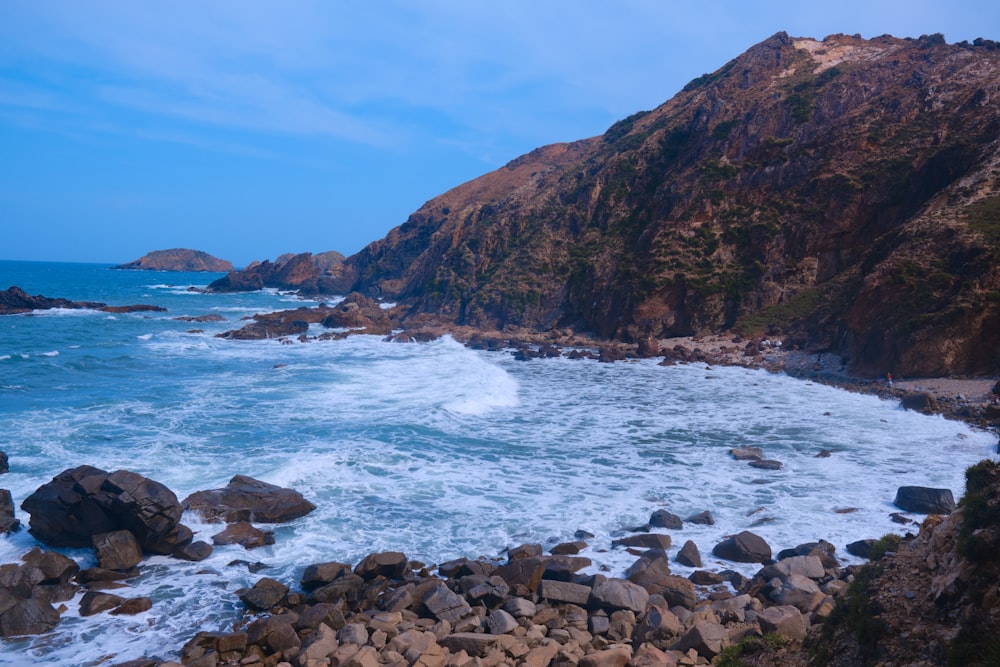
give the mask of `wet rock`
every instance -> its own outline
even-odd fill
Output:
[[[304,590],[311,590],[330,583],[344,574],[351,572],[351,566],[347,564],[338,562],[326,562],[322,563],[312,564],[306,567],[302,576],[300,582]]]
[[[641,548],[648,549],[669,549],[671,545],[671,538],[669,535],[656,533],[646,533],[644,534],[632,535],[612,541],[612,546],[620,546]]]
[[[109,570],[127,570],[142,562],[142,552],[137,540],[131,532],[126,530],[121,530],[96,535],[92,538],[100,567]]]
[[[242,521],[230,525],[224,530],[212,536],[213,544],[217,546],[221,545],[238,544],[248,549],[274,544],[273,532],[260,530],[248,522]]]
[[[649,358],[658,356],[660,353],[660,345],[658,340],[653,336],[641,336],[637,343],[637,356],[641,358]]]
[[[935,414],[938,410],[938,405],[934,396],[926,392],[916,392],[918,393],[908,394],[902,398],[900,404],[903,409],[920,412],[926,414]]]
[[[81,599],[79,607],[79,612],[81,616],[89,616],[116,608],[124,602],[125,598],[116,595],[104,593],[96,591],[88,591]]]
[[[240,521],[251,521],[261,523],[279,523],[289,521],[306,515],[315,509],[315,505],[303,497],[299,492],[267,483],[244,475],[235,475],[225,488],[194,492],[183,500],[183,508],[197,513],[207,521],[222,521],[229,523]]]
[[[737,460],[758,461],[763,460],[763,450],[758,447],[739,447],[737,448],[733,448],[729,451],[732,457]]]
[[[207,558],[212,554],[213,550],[212,546],[206,542],[202,541],[194,541],[189,544],[174,550],[171,555],[177,559],[195,562],[201,561]]]
[[[688,517],[683,521],[698,525],[715,525],[714,516],[707,510]]]
[[[55,628],[59,621],[59,614],[49,602],[36,598],[27,598],[25,599],[16,599],[12,602],[6,603],[2,606],[8,607],[0,614],[0,636],[11,637],[42,634]]]
[[[762,563],[771,559],[772,555],[771,549],[765,540],[750,531],[743,531],[726,539],[714,547],[712,553],[717,557],[737,562],[754,563]]]
[[[278,605],[284,598],[288,592],[288,587],[275,579],[264,577],[259,580],[249,589],[241,589],[236,592],[241,601],[249,608],[258,611],[266,611]]]
[[[956,509],[956,505],[951,490],[914,486],[903,486],[898,488],[894,503],[898,507],[908,512],[923,514],[949,514]]]
[[[650,526],[674,530],[679,530],[683,528],[683,522],[679,516],[664,509],[658,509],[651,514],[649,521]]]
[[[191,531],[179,523],[182,509],[175,495],[164,485],[132,472],[120,470],[110,474],[88,465],[64,471],[38,489],[22,503],[21,508],[30,514],[29,532],[45,544],[58,547],[91,547],[93,535],[127,529],[134,535],[143,551],[166,555],[192,539]]]
[[[702,567],[702,560],[697,546],[692,540],[687,540],[677,554],[676,561],[685,566],[698,568]]]
[[[4,452],[0,450],[0,474],[4,474],[9,472],[9,462],[8,455]]]
[[[10,491],[5,489],[0,489],[0,534],[15,532],[20,529],[20,521],[16,518],[14,505]]]
[[[574,555],[579,553],[588,546],[586,542],[581,540],[577,540],[572,542],[558,544],[550,550],[550,553],[554,555]]]
[[[369,581],[380,576],[392,579],[399,579],[404,577],[410,570],[409,562],[405,554],[398,552],[381,552],[369,554],[356,566],[354,573]]]
[[[145,612],[152,608],[152,600],[148,597],[137,597],[128,599],[114,609],[110,611],[110,615],[136,615]]]
[[[867,559],[869,558],[874,544],[876,540],[872,539],[863,539],[851,543],[846,546],[847,552],[857,557]]]
[[[43,585],[65,584],[80,572],[79,566],[73,559],[53,551],[44,551],[38,548],[33,548],[21,557],[22,562],[36,567],[42,572],[43,578],[39,583]]]
[[[602,363],[611,363],[625,360],[626,358],[625,352],[616,347],[602,347],[599,351],[598,361]]]

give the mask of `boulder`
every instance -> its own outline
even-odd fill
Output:
[[[261,523],[279,523],[288,521],[304,516],[317,507],[296,491],[271,484],[243,475],[235,475],[225,488],[195,492],[184,499],[182,504],[184,509],[196,512],[206,520],[230,523],[241,521],[251,521]]]
[[[768,470],[778,470],[782,469],[783,465],[780,461],[774,460],[768,460],[753,460],[749,462],[749,465],[756,468]]]
[[[649,526],[674,530],[679,530],[683,528],[683,524],[681,518],[677,515],[670,512],[664,509],[658,509],[651,514],[649,521]]]
[[[326,562],[322,563],[312,564],[306,567],[300,581],[302,588],[308,591],[330,583],[344,574],[351,572],[350,565],[338,562]]]
[[[706,510],[688,517],[683,521],[698,525],[714,525],[715,523],[714,517],[711,512]]]
[[[493,611],[488,615],[486,620],[487,628],[490,634],[499,635],[507,634],[519,627],[517,620],[509,613],[501,608]]]
[[[863,539],[851,543],[846,546],[847,552],[860,558],[869,559],[873,546],[877,540],[872,539]]]
[[[357,566],[353,572],[368,581],[380,576],[391,579],[401,579],[410,571],[409,562],[405,554],[398,552],[381,552],[369,554]]]
[[[244,604],[249,608],[256,611],[267,611],[282,601],[289,590],[287,586],[272,578],[264,577],[255,583],[253,587],[236,591],[237,595]]]
[[[213,546],[203,541],[195,541],[174,550],[171,555],[177,559],[195,562],[201,561],[209,557],[213,551]]]
[[[136,597],[127,599],[114,609],[109,612],[112,615],[134,615],[145,612],[152,608],[152,600],[148,597]]]
[[[15,516],[15,508],[10,491],[5,489],[0,489],[0,534],[15,532],[20,529],[20,522]]]
[[[579,667],[624,667],[629,664],[632,657],[630,647],[620,646],[610,648],[585,655],[579,662]]]
[[[12,637],[28,635],[36,635],[51,631],[58,624],[59,614],[49,602],[38,598],[26,598],[13,601],[0,615],[0,637]]]
[[[439,620],[454,623],[472,613],[471,607],[463,597],[450,590],[442,581],[437,584],[427,592],[423,599],[423,603],[432,614]]]
[[[773,555],[771,549],[767,542],[757,535],[748,531],[742,531],[736,535],[727,538],[715,546],[712,553],[717,557],[737,562],[752,563],[762,563],[770,560]]]
[[[665,550],[670,548],[671,544],[671,538],[669,535],[656,533],[646,533],[642,534],[632,535],[612,541],[612,546],[621,546],[648,549],[652,549]]]
[[[918,392],[904,396],[901,400],[900,404],[903,409],[920,412],[926,414],[932,414],[938,411],[938,405],[934,396],[926,392]]]
[[[248,522],[242,521],[230,525],[224,530],[212,536],[213,544],[220,545],[238,544],[248,549],[274,544],[273,532],[260,530]]]
[[[58,547],[92,547],[94,535],[121,530],[131,531],[144,552],[167,555],[192,539],[191,531],[180,523],[182,509],[175,495],[164,485],[132,472],[121,470],[110,473],[90,466],[82,466],[64,471],[38,489],[22,503],[21,508],[30,514],[29,532],[43,543]]]
[[[692,540],[687,540],[677,554],[675,560],[679,563],[689,567],[702,568],[702,560],[697,546]]]
[[[549,580],[542,580],[539,589],[539,596],[543,599],[556,603],[565,603],[581,605],[586,605],[589,600],[591,592],[591,587],[575,583]]]
[[[766,608],[763,612],[758,614],[757,619],[764,634],[777,634],[793,641],[800,641],[805,638],[809,625],[809,621],[797,608],[790,606],[774,606]]]
[[[79,609],[80,615],[85,617],[116,608],[124,602],[126,599],[116,595],[95,591],[89,591],[80,599]]]
[[[9,472],[9,462],[8,455],[4,452],[0,450],[0,474],[4,474]]]
[[[737,447],[730,450],[731,455],[734,459],[739,460],[758,461],[763,460],[763,450],[758,447]]]
[[[109,570],[127,570],[139,564],[142,559],[142,551],[134,535],[129,530],[120,530],[93,536],[93,543],[100,567]]]
[[[494,574],[504,579],[514,595],[525,597],[530,595],[537,591],[538,586],[547,567],[548,563],[545,558],[536,557],[515,560],[494,570]]]
[[[641,336],[637,343],[637,356],[641,358],[649,358],[657,356],[660,354],[660,345],[658,339],[653,336]]]
[[[726,628],[719,623],[709,620],[698,620],[694,625],[672,648],[685,652],[693,648],[702,657],[710,661],[722,652],[729,643],[729,637]]]
[[[642,587],[651,593],[657,593],[671,574],[668,555],[663,549],[650,549],[637,559],[625,572],[626,579]]]
[[[645,610],[649,600],[649,592],[641,586],[626,580],[614,578],[610,578],[596,585],[592,590],[591,596],[593,604],[609,611],[618,610],[628,610],[638,614]]]
[[[898,488],[894,503],[898,507],[908,512],[923,514],[949,514],[955,510],[956,506],[951,490],[914,486],[903,486]]]
[[[42,572],[43,578],[40,584],[47,585],[67,583],[80,572],[79,566],[73,559],[53,551],[44,551],[38,548],[33,548],[21,557],[22,562],[38,568]]]

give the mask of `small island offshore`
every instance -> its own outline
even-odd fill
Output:
[[[235,270],[233,264],[227,260],[222,260],[202,251],[182,248],[178,249],[160,250],[153,251],[134,261],[112,267],[118,270],[138,270],[184,272],[227,272]]]

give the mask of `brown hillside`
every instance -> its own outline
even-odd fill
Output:
[[[726,331],[780,332],[808,349],[837,351],[849,357],[856,373],[918,375],[994,373],[1000,368],[1000,51],[992,41],[948,46],[939,35],[910,39],[832,36],[820,41],[778,33],[712,73],[697,78],[663,106],[616,123],[601,137],[541,148],[428,202],[402,225],[347,260],[335,288],[377,293],[410,306],[410,316],[485,327],[515,324],[539,330],[566,327],[630,341],[647,334],[663,337]]]

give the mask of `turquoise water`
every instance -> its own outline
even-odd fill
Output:
[[[331,560],[355,562],[371,551],[393,548],[430,564],[462,555],[496,557],[505,547],[529,541],[548,544],[569,540],[578,528],[591,531],[594,566],[620,573],[634,558],[609,546],[614,532],[645,522],[652,511],[663,506],[683,517],[707,509],[717,517],[716,526],[687,526],[673,535],[677,546],[692,538],[712,568],[711,547],[725,534],[752,528],[777,550],[822,537],[842,548],[851,541],[900,529],[889,518],[896,487],[911,484],[946,487],[961,495],[964,467],[995,452],[995,438],[959,423],[903,412],[896,404],[760,371],[691,365],[660,368],[654,361],[612,364],[560,359],[517,363],[509,353],[472,351],[447,338],[423,345],[393,344],[368,335],[323,342],[225,341],[213,335],[239,326],[246,315],[302,305],[294,295],[271,292],[217,296],[188,290],[209,283],[217,275],[112,271],[101,265],[0,262],[0,290],[15,284],[32,294],[125,305],[143,302],[168,308],[166,313],[111,314],[91,311],[51,311],[0,318],[0,448],[10,456],[11,472],[0,480],[17,504],[63,469],[83,464],[136,471],[164,483],[181,498],[194,491],[222,486],[236,473],[298,489],[319,507],[311,515],[276,528],[276,545],[252,551],[223,546],[201,564],[150,557],[126,596],[150,595],[155,606],[137,617],[80,616],[74,599],[51,637],[5,641],[0,647],[0,664],[94,665],[110,653],[121,661],[145,655],[176,658],[179,647],[199,629],[227,629],[241,612],[234,591],[265,575],[296,584],[306,564]],[[758,471],[728,457],[729,447],[757,445],[786,465],[780,472]],[[0,562],[13,562],[36,543],[25,530],[0,540]],[[184,521],[207,540],[222,528],[185,515]],[[255,575],[228,563],[238,559],[266,562],[272,568]],[[220,323],[188,323],[173,318],[216,313],[227,319]],[[84,567],[95,563],[87,550],[68,550]],[[822,448],[834,452],[830,458],[814,458]]]

